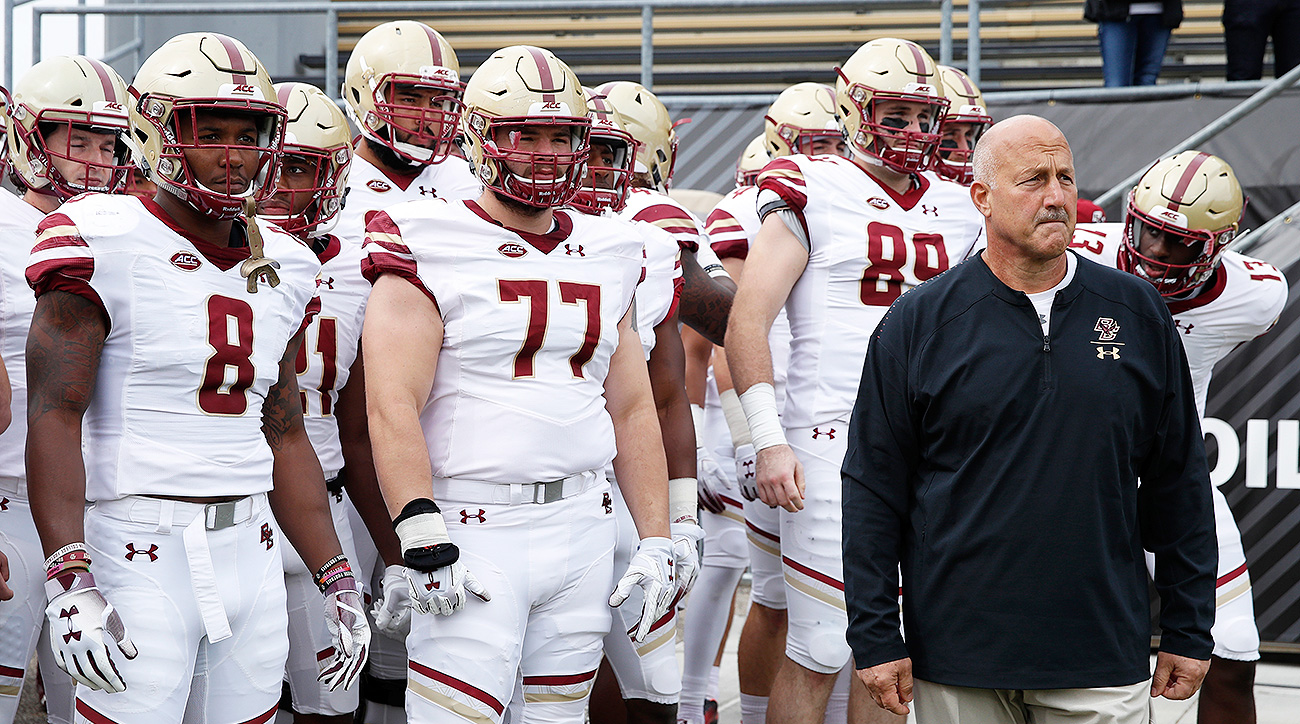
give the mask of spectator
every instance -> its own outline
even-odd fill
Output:
[[[1076,200],[1071,151],[1059,129],[1039,117],[1020,116],[995,124],[976,147],[972,199],[986,220],[986,250],[899,298],[876,329],[867,353],[843,461],[843,563],[848,633],[861,678],[879,705],[905,715],[916,675],[917,722],[929,724],[1083,720],[1119,724],[1148,723],[1150,696],[1186,699],[1196,691],[1209,665],[1217,556],[1208,473],[1187,362],[1175,327],[1158,292],[1068,252]],[[1150,627],[1144,547],[1154,552],[1163,637],[1152,681],[1148,661]],[[900,635],[898,599],[900,562],[906,642]]]
[[[1225,0],[1222,22],[1224,26],[1227,59],[1226,80],[1258,80],[1262,78],[1265,49],[1269,38],[1273,38],[1274,66],[1274,77],[1280,77],[1300,63],[1300,0]]]
[[[1104,86],[1109,87],[1156,85],[1165,52],[1172,30],[1181,24],[1183,13],[1181,0],[1165,0],[1161,2],[1121,2],[1117,0],[1085,0],[1084,18],[1099,25],[1098,34],[1103,64]]]

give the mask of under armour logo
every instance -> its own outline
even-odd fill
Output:
[[[431,591],[435,589],[441,589],[440,581],[431,581],[425,585],[426,591]]]
[[[470,519],[474,519],[479,523],[485,523],[485,509],[478,509],[478,513],[472,514],[465,508],[460,512],[462,524],[467,524]]]
[[[426,195],[437,197],[436,189],[432,188],[427,188],[423,186],[419,186],[419,191],[422,197]]]
[[[1175,322],[1176,328],[1180,329],[1185,334],[1190,334],[1195,325],[1190,323],[1185,325],[1179,320],[1175,318]]]
[[[602,505],[604,509],[606,514],[612,514],[612,500],[610,494],[607,492],[603,494]]]
[[[6,497],[0,497],[0,511],[7,511],[8,507],[9,499]]]
[[[1108,349],[1108,348],[1099,345],[1097,348],[1097,357],[1100,359],[1106,359],[1108,356],[1113,359],[1120,359],[1120,350],[1118,346],[1113,346]]]
[[[922,215],[931,215],[937,217],[939,216],[937,206],[921,205]]]
[[[125,547],[127,551],[125,558],[129,561],[133,561],[136,555],[147,555],[150,562],[155,562],[158,557],[156,553],[159,547],[155,544],[151,544],[148,550],[138,550],[133,543],[127,543]]]
[[[261,527],[261,533],[260,542],[265,544],[268,551],[274,547],[273,529],[267,523],[263,523]]]
[[[741,462],[744,469],[743,475],[745,479],[750,479],[755,477],[754,464],[754,460],[745,460]],[[815,432],[814,436],[816,436]]]
[[[836,428],[830,428],[827,432],[823,432],[818,428],[814,428],[812,436],[816,440],[819,436],[824,435],[833,440],[835,438]]]
[[[334,280],[331,276],[326,278],[317,278],[317,287],[324,286],[330,290],[334,290]]]
[[[72,630],[72,626],[71,617],[79,613],[75,605],[68,609],[62,609],[59,615],[60,619],[68,619],[69,632],[62,635],[65,644],[73,640],[81,641],[81,631]]]
[[[565,251],[566,255],[576,255],[581,257],[585,257],[584,247],[580,244],[575,247],[567,243],[565,245]]]

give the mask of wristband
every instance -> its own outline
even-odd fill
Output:
[[[323,594],[333,584],[344,578],[355,578],[346,557],[340,555],[333,559],[314,574],[313,579]]]
[[[776,406],[774,387],[769,383],[764,382],[753,385],[739,395],[739,400],[743,408],[751,435],[755,453],[768,448],[788,444],[784,436]]]
[[[393,521],[395,530],[398,524],[412,517],[425,513],[433,513],[440,514],[440,510],[436,503],[432,500],[427,498],[417,498],[407,503],[397,517]]]
[[[724,417],[732,439],[733,448],[752,443],[751,434],[744,410],[737,393],[733,388],[719,393],[720,402]]]
[[[48,557],[44,562],[44,566],[47,570],[59,562],[71,560],[84,560],[89,564],[89,557],[84,542],[78,541],[61,547]]]
[[[58,561],[46,570],[47,582],[66,572],[73,570],[79,570],[88,571],[90,566],[89,559]]]
[[[668,488],[669,497],[668,516],[670,523],[690,522],[697,523],[698,490],[697,478],[674,478],[669,481]]]

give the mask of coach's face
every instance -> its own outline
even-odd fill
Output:
[[[1018,122],[983,140],[993,142],[991,166],[972,186],[972,198],[976,206],[987,219],[989,245],[1002,244],[1006,251],[1027,260],[1045,261],[1061,256],[1073,235],[1077,210],[1077,195],[1072,154],[1065,137],[1055,126],[1040,118],[1022,117]]]

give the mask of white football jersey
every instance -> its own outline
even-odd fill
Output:
[[[625,223],[563,209],[555,210],[556,229],[543,235],[512,231],[496,223],[474,202],[437,200],[405,203],[370,217],[366,239],[363,271],[372,282],[384,272],[402,276],[436,302],[445,328],[431,395],[420,416],[434,475],[507,484],[554,480],[588,470],[603,470],[616,454],[612,422],[605,408],[604,383],[618,339],[618,323],[630,308],[643,270],[643,237]]]
[[[96,391],[85,417],[83,446],[87,459],[87,501],[110,500],[130,495],[199,496],[253,495],[272,489],[272,452],[261,430],[263,400],[277,380],[287,345],[318,307],[314,284],[321,264],[309,248],[271,224],[258,221],[267,257],[278,262],[279,286],[261,283],[252,295],[239,268],[249,248],[219,248],[188,236],[155,204],[132,196],[91,194],[75,197],[41,222],[27,270],[27,279],[38,295],[53,288],[78,294],[100,305],[109,327],[96,380]]]
[[[316,280],[321,309],[308,325],[296,362],[305,426],[327,478],[335,476],[344,464],[337,422],[333,412],[340,391],[348,381],[351,367],[357,355],[365,307],[371,287],[361,274],[362,251],[360,245],[342,242],[338,237],[331,236],[327,246],[318,256],[323,265]]]
[[[26,478],[24,454],[27,429],[25,347],[35,305],[35,297],[24,278],[29,256],[35,239],[37,226],[44,216],[42,212],[8,191],[0,189],[0,350],[12,389],[11,420],[9,427],[0,435],[0,477]]]
[[[691,212],[670,196],[651,189],[639,188],[630,188],[626,206],[619,214],[619,218],[651,224],[669,233],[676,239],[683,250],[694,253],[700,248],[703,226]]]
[[[1287,300],[1288,286],[1283,274],[1271,264],[1228,250],[1213,275],[1190,299],[1165,299],[1179,331],[1188,360],[1199,415],[1204,418],[1207,395],[1214,365],[1241,344],[1266,333],[1277,320]],[[1124,224],[1120,223],[1078,224],[1070,247],[1078,251],[1082,257],[1117,269],[1119,251],[1124,242]]]
[[[796,155],[772,160],[759,175],[759,212],[785,206],[794,211],[810,244],[808,264],[785,302],[793,337],[783,421],[785,427],[808,427],[847,417],[853,406],[870,336],[894,300],[907,290],[964,260],[984,230],[984,219],[973,206],[967,190],[955,184],[918,177],[920,186],[902,195],[882,184],[850,160],[841,157]]]
[[[472,172],[467,162],[455,156],[449,156],[439,163],[425,166],[414,176],[391,177],[361,156],[355,155],[348,173],[346,202],[332,233],[344,241],[358,246],[362,243],[365,232],[365,217],[367,212],[381,210],[408,200],[439,198],[454,200],[477,198],[482,192],[482,186]]]
[[[679,245],[672,235],[650,224],[627,224],[644,238],[645,274],[636,291],[637,328],[646,358],[648,359],[656,343],[655,328],[675,313],[679,302],[683,280]]]
[[[721,259],[734,258],[743,260],[747,258],[749,248],[761,225],[757,208],[758,186],[738,187],[724,197],[709,215],[706,224],[706,232],[710,247]],[[783,305],[775,318],[768,336],[778,410],[783,409],[790,351],[791,335],[788,316]]]

